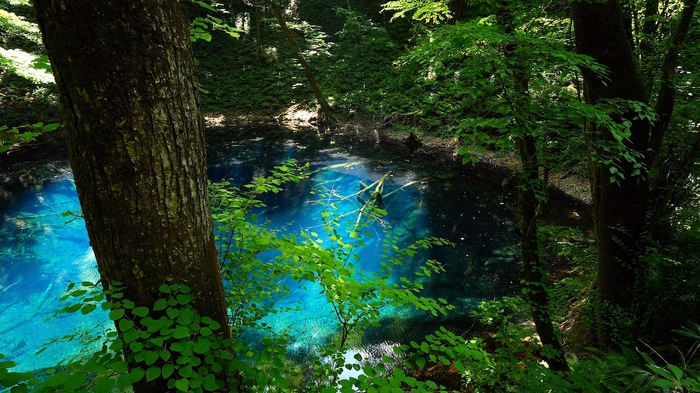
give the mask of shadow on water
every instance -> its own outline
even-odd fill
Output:
[[[382,316],[382,326],[368,331],[362,342],[405,341],[431,331],[440,324],[467,326],[470,322],[467,314],[481,300],[515,293],[518,289],[518,260],[513,227],[513,187],[504,185],[490,173],[459,165],[422,161],[417,164],[403,156],[398,157],[369,140],[353,140],[351,144],[326,136],[310,133],[291,134],[278,129],[213,130],[207,134],[209,178],[214,181],[228,179],[237,184],[245,184],[255,177],[267,175],[272,167],[290,158],[302,163],[310,162],[314,174],[309,181],[287,186],[281,194],[265,196],[265,203],[271,207],[262,214],[271,226],[296,231],[317,226],[323,206],[308,192],[313,188],[333,189],[339,196],[357,193],[360,182],[370,184],[390,172],[385,181],[385,194],[397,191],[384,199],[387,223],[402,234],[401,241],[406,243],[429,236],[442,237],[454,243],[455,247],[440,247],[421,253],[417,259],[436,259],[444,265],[447,272],[422,281],[425,296],[444,298],[457,307],[447,318],[435,319],[415,310],[402,310]],[[65,316],[45,322],[46,318],[63,306],[57,301],[69,282],[97,278],[94,256],[90,250],[83,221],[67,223],[61,212],[80,209],[66,161],[62,168],[48,182],[40,181],[0,204],[0,350],[24,370],[50,366],[68,354],[85,350],[79,343],[67,343],[48,350],[37,359],[33,353],[51,336],[69,334],[77,328],[105,330],[110,326],[106,315]],[[313,291],[296,290],[285,302],[288,306],[301,301],[303,306],[299,312],[277,314],[269,321],[274,330],[289,332],[298,347],[313,346],[327,341],[335,332],[335,321],[328,303]],[[361,253],[362,269],[376,269],[383,232],[382,225],[372,225],[373,239]],[[339,213],[355,212],[361,206],[354,197],[339,203]],[[412,276],[418,267],[417,262],[404,264],[395,272],[396,276]],[[23,323],[23,329],[14,329],[17,320]]]

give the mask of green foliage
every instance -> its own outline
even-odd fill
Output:
[[[457,369],[467,388],[476,391],[562,391],[619,391],[624,383],[632,390],[693,391],[697,377],[689,362],[671,360],[661,363],[643,354],[643,364],[631,373],[602,377],[608,371],[623,367],[627,359],[601,354],[571,361],[573,372],[565,377],[550,372],[538,361],[543,350],[525,325],[527,305],[520,299],[508,298],[480,305],[476,315],[496,332],[490,337],[466,339],[444,328],[424,340],[394,350],[406,363],[389,356],[348,362],[346,350],[391,307],[411,306],[439,316],[450,308],[443,301],[418,296],[424,280],[441,271],[439,263],[429,260],[416,276],[391,281],[391,270],[444,241],[432,238],[404,245],[399,234],[386,235],[383,269],[375,273],[360,272],[356,266],[357,251],[369,238],[369,225],[386,224],[376,203],[344,217],[329,203],[317,227],[294,235],[268,228],[255,213],[266,207],[260,198],[264,193],[282,193],[286,182],[300,182],[307,176],[289,163],[246,186],[211,185],[222,273],[230,287],[228,297],[235,342],[219,340],[219,328],[194,312],[186,285],[164,282],[162,299],[148,310],[121,298],[117,287],[101,292],[93,283],[70,287],[67,299],[77,300],[62,311],[88,313],[104,307],[121,331],[110,331],[102,351],[84,358],[70,359],[36,379],[27,373],[11,373],[12,363],[0,361],[0,385],[13,391],[103,391],[125,387],[137,379],[167,378],[178,391],[216,391],[241,382],[251,391],[435,391],[439,384],[419,381],[414,372],[440,364]],[[610,168],[610,182],[647,174],[642,155],[628,150],[631,123],[617,121],[623,114],[636,113],[636,119],[655,121],[652,111],[641,103],[618,100],[592,106],[581,103],[580,69],[588,68],[604,76],[605,70],[588,58],[570,53],[569,21],[552,14],[549,4],[519,4],[515,34],[504,34],[487,2],[471,3],[482,17],[433,28],[418,22],[411,34],[396,39],[365,2],[352,8],[334,8],[337,35],[325,36],[328,29],[293,18],[290,24],[336,107],[380,117],[385,121],[403,121],[400,127],[459,138],[467,151],[496,148],[511,151],[513,139],[527,135],[537,137],[545,169],[584,173],[586,154],[596,163]],[[272,19],[251,2],[231,2],[226,5],[193,1],[198,10],[190,31],[197,51],[199,80],[209,93],[202,98],[206,109],[269,112],[311,99],[301,69]],[[659,341],[700,306],[700,253],[694,248],[700,238],[695,174],[683,183],[666,227],[664,243],[648,246],[640,303],[647,304],[645,337]],[[41,109],[28,114],[11,112],[4,104],[0,117],[15,125],[33,122],[55,98],[32,68],[51,69],[40,49],[38,31],[21,0],[0,0],[7,10],[0,10],[0,92],[7,101]],[[291,291],[283,282],[290,277],[301,283],[313,282],[331,303],[339,332],[330,344],[311,357],[310,366],[293,363],[285,354],[286,338],[270,336],[248,346],[241,338],[246,331],[270,329],[261,320],[278,309],[274,305]],[[563,320],[572,301],[589,295],[595,252],[583,234],[553,227],[548,251],[573,261],[572,276],[560,281],[552,291],[556,319]],[[679,118],[672,123],[673,143],[662,146],[666,163],[649,175],[661,180],[678,165],[675,145],[693,145],[695,73],[689,71],[678,74]],[[395,18],[409,15],[432,24],[451,18],[447,1],[389,1],[383,8]],[[57,126],[39,124],[0,128],[0,152]],[[524,112],[513,111],[513,77],[526,63],[529,96]],[[585,139],[590,130],[581,127],[583,118],[609,133],[609,141]],[[698,50],[680,56],[683,70],[695,70]],[[504,56],[503,47],[516,44],[515,61]],[[315,12],[325,3],[307,1],[302,6]],[[621,173],[623,161],[634,163],[632,173]],[[359,371],[359,376],[343,378],[342,370]],[[330,191],[316,190],[319,196],[329,198]],[[84,339],[77,333],[65,339]]]
[[[383,248],[384,259],[378,272],[362,272],[354,265],[359,258],[357,254],[369,234],[369,225],[377,221],[391,229],[382,218],[385,213],[371,201],[354,212],[339,214],[333,211],[337,206],[331,201],[335,198],[347,199],[354,196],[340,196],[318,190],[314,192],[328,210],[321,214],[319,226],[325,233],[325,237],[311,229],[296,235],[268,229],[265,223],[260,222],[254,210],[267,207],[258,197],[265,192],[280,193],[286,182],[298,182],[306,177],[304,169],[289,163],[275,168],[267,177],[254,179],[252,183],[238,189],[226,183],[212,185],[212,197],[221,255],[222,273],[232,289],[228,294],[234,334],[239,335],[251,328],[262,330],[269,329],[260,319],[271,313],[289,310],[275,310],[275,303],[291,291],[283,282],[288,277],[302,285],[311,282],[319,286],[331,306],[337,323],[338,333],[325,347],[317,349],[302,367],[313,365],[299,376],[304,391],[322,391],[337,382],[345,363],[342,353],[348,349],[350,336],[361,337],[366,328],[378,325],[382,308],[412,306],[436,316],[446,313],[451,307],[442,299],[431,299],[417,296],[422,287],[421,281],[443,270],[436,261],[429,261],[416,274],[415,281],[404,277],[398,283],[391,282],[393,268],[419,256],[421,251],[437,245],[449,245],[445,240],[434,238],[424,239],[403,247],[398,246],[400,235],[387,236]],[[288,366],[255,359],[255,365],[262,370],[278,370]],[[278,351],[279,339],[273,337],[263,351]],[[353,384],[369,383],[366,378],[352,382],[338,382],[350,388]],[[383,379],[388,375],[384,369],[369,381]],[[381,189],[381,180],[366,188]],[[274,249],[274,258],[269,256]]]
[[[240,188],[225,182],[211,184],[211,203],[219,247],[219,259],[222,269],[223,279],[232,287],[227,294],[231,313],[231,328],[235,335],[243,333],[248,328],[264,329],[260,320],[275,310],[275,301],[290,293],[289,287],[277,284],[298,264],[283,254],[269,259],[257,257],[262,253],[272,250],[280,250],[288,255],[299,249],[294,237],[266,227],[265,223],[259,222],[255,209],[267,207],[259,198],[262,194],[282,192],[284,183],[293,182],[297,183],[308,176],[307,172],[308,166],[299,166],[292,162],[276,167],[268,176],[254,179],[252,183]]]
[[[159,288],[162,296],[149,308],[136,306],[134,302],[124,299],[118,283],[113,283],[107,291],[100,291],[97,284],[85,282],[77,286],[72,283],[63,299],[74,298],[79,301],[69,305],[56,314],[80,312],[85,315],[94,311],[99,307],[107,312],[118,330],[107,332],[102,349],[95,353],[69,360],[60,370],[48,370],[46,379],[33,390],[39,392],[109,392],[116,388],[122,390],[143,379],[150,381],[161,378],[166,380],[169,388],[182,392],[225,391],[225,387],[230,386],[237,373],[237,362],[231,339],[223,340],[222,327],[210,318],[200,316],[192,306],[194,298],[187,286],[182,284],[166,283]]]
[[[675,332],[694,341],[686,353],[682,352],[678,347],[672,346],[672,352],[662,356],[663,349],[657,349],[647,346],[651,350],[649,354],[639,351],[642,362],[641,366],[630,366],[614,375],[622,382],[620,391],[625,392],[700,392],[700,362],[695,358],[700,344],[700,325],[693,323],[691,328],[686,327]],[[660,365],[651,356],[660,360],[664,364]],[[674,364],[669,361],[674,361]]]
[[[337,33],[337,39],[335,45],[331,47],[332,56],[330,66],[331,73],[324,83],[331,94],[337,107],[348,112],[362,111],[367,112],[377,112],[380,108],[381,102],[386,100],[383,89],[388,80],[395,78],[392,72],[392,61],[398,56],[400,48],[390,37],[387,30],[371,20],[362,13],[342,8],[335,8],[337,15],[345,21],[342,30]]]
[[[619,183],[619,179],[625,179],[625,174],[621,168],[621,163],[625,161],[633,165],[632,173],[626,174],[631,177],[640,176],[646,176],[648,169],[644,167],[643,153],[630,149],[630,143],[632,121],[641,120],[651,122],[656,121],[657,117],[652,108],[641,102],[625,100],[603,100],[596,106],[582,105],[579,112],[596,127],[604,129],[611,134],[613,140],[603,137],[589,138],[590,158],[595,164],[610,168],[610,183]],[[628,113],[633,113],[632,120],[617,121]],[[588,131],[594,133],[593,129]]]
[[[0,9],[0,42],[2,42],[2,47],[11,47],[16,45],[21,46],[36,47],[40,45],[41,41],[41,35],[37,25],[28,21],[26,17],[4,9]]]
[[[5,125],[0,126],[0,153],[6,152],[8,150],[14,145],[23,142],[31,141],[46,132],[54,131],[60,127],[59,123],[44,124],[40,122],[31,125],[27,124],[11,128]]]
[[[10,389],[10,393],[21,393],[28,392],[30,387],[38,384],[39,380],[30,372],[14,372],[9,370],[17,365],[13,361],[4,360],[4,355],[0,354],[0,388]]]
[[[190,31],[190,38],[191,42],[195,42],[198,40],[211,41],[212,37],[213,36],[208,32],[217,30],[224,32],[233,38],[238,38],[243,31],[237,28],[230,26],[226,23],[222,19],[207,13],[204,17],[198,16],[191,22]],[[201,7],[202,9],[216,13],[227,12],[222,8],[218,9],[214,6],[221,7],[221,4],[216,3],[212,5],[202,1],[192,0],[193,3]]]
[[[436,23],[444,21],[451,18],[451,14],[447,1],[439,0],[434,1],[416,0],[400,0],[396,1],[388,1],[383,6],[383,11],[395,11],[392,20],[405,17],[407,13],[412,12],[412,18],[416,20],[421,20]]]
[[[596,251],[593,240],[582,231],[574,228],[562,226],[542,226],[540,230],[540,235],[545,241],[547,259],[559,259],[566,262],[569,268],[563,273],[567,276],[556,281],[549,292],[551,299],[553,319],[563,323],[572,306],[588,303],[595,277]],[[585,321],[590,329],[592,322],[591,316]],[[594,310],[587,310],[593,315]]]
[[[291,102],[295,102],[299,97],[298,91],[294,91],[292,87],[303,80],[303,75],[298,72],[291,49],[282,45],[281,36],[274,41],[258,46],[251,44],[253,38],[246,34],[236,40],[214,31],[212,42],[194,43],[195,55],[199,63],[197,69],[199,84],[209,93],[202,95],[202,103],[204,110],[211,111],[233,110],[250,111],[254,110],[260,113],[268,113],[287,106]]]
[[[544,391],[559,392],[600,392],[605,391],[602,383],[607,367],[604,363],[595,358],[585,361],[572,362],[572,371],[566,375],[560,375],[549,370],[540,360],[540,355],[544,350],[532,336],[532,331],[521,324],[517,318],[509,313],[528,307],[524,300],[513,298],[507,298],[502,301],[482,303],[478,314],[486,323],[497,325],[497,331],[487,340],[482,338],[466,339],[443,327],[420,343],[412,342],[410,346],[403,346],[402,350],[409,354],[408,366],[413,370],[431,368],[441,364],[445,367],[453,367],[460,373],[465,388],[474,392],[540,392]]]
[[[38,25],[34,21],[34,13],[28,1],[8,0],[0,0],[0,96],[2,100],[0,111],[1,126],[7,126],[11,124],[31,124],[41,121],[48,123],[55,121],[58,117],[57,102],[57,95],[50,68],[47,69]],[[0,135],[8,133],[0,131]]]
[[[650,244],[642,258],[646,267],[644,276],[640,278],[640,286],[645,291],[638,291],[637,296],[640,302],[641,308],[644,312],[645,326],[643,338],[653,344],[664,343],[668,342],[672,329],[687,323],[689,318],[694,318],[700,306],[700,250],[697,246],[699,242],[693,237],[697,236],[697,230],[682,227],[681,222],[677,222],[670,231],[676,235],[666,240],[664,244]],[[697,215],[689,222],[697,222]],[[687,213],[680,210],[679,215]],[[680,228],[675,225],[680,224]]]
[[[229,26],[245,33],[235,40],[228,35],[217,30],[204,33],[212,35],[201,38],[212,38],[211,42],[194,42],[195,55],[199,63],[197,68],[199,83],[208,92],[201,98],[205,110],[225,111],[234,110],[261,113],[273,113],[287,108],[292,105],[310,101],[312,96],[300,64],[274,18],[253,4],[242,4],[228,3],[224,5],[217,5],[218,26]],[[291,19],[287,24],[299,36],[295,37],[307,60],[315,70],[321,68],[325,74],[328,65],[324,62],[328,55],[328,43],[324,32],[317,27],[303,21]],[[196,21],[198,27],[203,29],[210,22]]]

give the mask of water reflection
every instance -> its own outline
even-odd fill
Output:
[[[518,279],[512,227],[511,199],[508,192],[474,171],[432,166],[424,163],[417,167],[401,160],[393,161],[380,151],[354,146],[352,150],[330,140],[313,136],[270,138],[249,137],[243,140],[232,140],[229,133],[221,132],[208,135],[209,178],[213,180],[229,179],[238,184],[243,184],[258,176],[265,176],[273,166],[292,158],[301,163],[311,162],[313,175],[309,181],[287,186],[282,194],[265,196],[265,203],[272,208],[260,213],[274,227],[298,231],[318,226],[323,205],[314,202],[319,196],[308,193],[312,189],[333,190],[340,214],[354,212],[362,205],[356,198],[339,199],[358,192],[361,182],[368,185],[386,175],[384,186],[384,204],[388,214],[385,220],[409,242],[429,236],[444,237],[455,243],[455,247],[439,247],[424,253],[422,257],[440,260],[448,271],[424,283],[424,295],[445,298],[458,307],[454,314],[437,322],[457,324],[479,300],[514,293]],[[94,313],[87,317],[78,314],[45,320],[63,306],[56,301],[63,293],[69,281],[94,281],[97,277],[94,257],[89,246],[84,224],[81,220],[69,222],[61,213],[80,209],[70,173],[37,187],[31,187],[0,206],[0,352],[19,364],[19,369],[24,370],[51,366],[68,354],[86,350],[79,342],[53,345],[38,358],[34,354],[41,344],[50,338],[69,334],[78,329],[103,331],[111,326],[104,313]],[[297,340],[298,345],[321,342],[333,331],[334,321],[329,306],[314,287],[307,291],[296,290],[282,305],[302,303],[303,307],[299,312],[276,315],[267,322],[276,330],[290,332]],[[369,341],[399,341],[420,333],[419,327],[436,323],[422,313],[402,310],[386,316],[383,327],[368,334]],[[360,254],[363,269],[377,269],[377,256],[384,234],[382,225],[376,224],[370,228],[374,238]],[[406,263],[396,274],[409,277],[418,266]]]

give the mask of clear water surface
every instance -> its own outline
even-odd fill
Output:
[[[230,179],[239,185],[266,174],[272,167],[288,159],[311,163],[313,174],[309,181],[287,187],[284,192],[265,200],[270,208],[261,214],[273,226],[296,232],[318,226],[323,205],[312,202],[318,197],[308,193],[312,188],[332,190],[339,195],[350,195],[358,191],[359,182],[369,184],[390,172],[385,182],[384,194],[413,183],[385,198],[386,222],[401,232],[406,242],[429,236],[445,237],[455,243],[455,247],[438,247],[424,256],[444,263],[447,272],[424,282],[424,295],[445,298],[458,308],[448,317],[435,320],[420,312],[402,310],[384,316],[381,328],[367,332],[367,342],[400,341],[414,339],[441,324],[470,326],[465,314],[480,300],[514,293],[518,279],[515,242],[512,226],[512,192],[475,169],[438,167],[427,161],[417,164],[384,152],[372,143],[347,144],[315,136],[288,136],[276,130],[274,137],[255,137],[256,130],[248,130],[243,140],[226,131],[210,132],[208,139],[209,178],[213,180]],[[111,325],[104,312],[95,312],[87,316],[75,314],[49,318],[64,305],[56,300],[64,293],[69,281],[94,281],[98,278],[94,256],[90,248],[84,224],[81,220],[70,221],[61,213],[81,209],[66,160],[50,163],[66,168],[50,180],[15,193],[10,200],[0,201],[0,352],[18,364],[17,371],[50,367],[70,354],[87,350],[79,341],[52,343],[37,357],[35,352],[49,340],[81,331],[107,331]],[[331,307],[310,283],[305,291],[296,289],[281,305],[303,304],[301,311],[273,315],[267,322],[276,330],[290,333],[296,347],[310,346],[321,342],[335,331]],[[377,269],[383,233],[381,226],[373,225],[373,239],[360,254],[360,269]],[[338,201],[338,213],[354,212],[361,206],[355,198]],[[417,266],[408,263],[397,270],[398,275],[410,276]]]

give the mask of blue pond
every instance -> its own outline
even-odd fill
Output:
[[[509,189],[488,179],[488,175],[469,168],[439,166],[427,161],[417,163],[389,154],[364,140],[349,144],[326,137],[287,135],[278,130],[246,130],[244,135],[223,130],[208,133],[209,178],[213,180],[229,179],[241,185],[258,176],[265,176],[272,167],[290,159],[311,164],[312,175],[307,181],[287,186],[282,193],[264,198],[269,208],[259,214],[274,227],[297,233],[319,227],[323,204],[313,203],[320,197],[310,190],[333,190],[339,213],[357,214],[360,203],[354,198],[340,198],[357,192],[359,182],[370,184],[388,173],[384,184],[386,223],[402,234],[402,242],[408,242],[430,236],[443,237],[455,243],[455,247],[437,247],[422,256],[442,262],[447,272],[423,282],[425,296],[445,298],[457,307],[452,314],[438,320],[429,318],[425,313],[403,309],[386,311],[380,328],[369,331],[364,339],[369,343],[387,341],[397,342],[414,339],[441,324],[470,327],[465,315],[480,300],[514,293],[518,279],[515,237],[512,228],[512,200]],[[59,159],[48,163],[53,169],[51,178],[16,191],[0,203],[0,352],[18,364],[18,371],[49,367],[70,355],[87,349],[80,341],[51,343],[38,357],[35,352],[50,340],[77,332],[106,331],[111,327],[105,313],[96,312],[86,316],[75,314],[49,318],[66,304],[57,301],[71,281],[96,281],[98,276],[83,221],[64,217],[62,213],[80,209],[67,161]],[[330,307],[311,282],[305,290],[296,289],[281,302],[280,306],[303,305],[299,311],[275,314],[265,321],[276,331],[289,333],[296,348],[317,345],[334,333],[335,321]],[[382,224],[369,227],[373,238],[360,253],[359,269],[377,269],[379,250],[384,235]],[[419,266],[408,263],[395,273],[408,277]],[[256,137],[257,132],[275,137]]]

